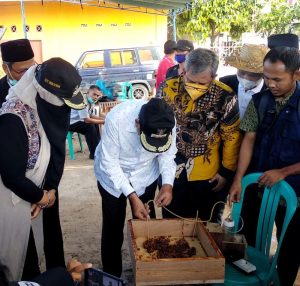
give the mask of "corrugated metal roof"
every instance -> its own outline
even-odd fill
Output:
[[[114,2],[120,4],[132,6],[149,8],[154,9],[163,9],[168,10],[182,8],[186,7],[187,3],[191,2],[187,0],[138,0],[109,0],[109,2]]]

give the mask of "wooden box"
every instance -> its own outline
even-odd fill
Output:
[[[237,260],[242,258],[246,258],[246,254],[247,242],[245,236],[241,234],[229,233],[225,233],[221,226],[219,224],[211,223],[207,223],[206,227],[226,259],[228,259],[228,261],[232,261]]]
[[[128,243],[132,262],[136,285],[164,285],[187,284],[212,283],[220,283],[224,282],[225,270],[225,259],[215,242],[203,224],[199,222],[185,221],[178,219],[160,219],[147,221],[135,220],[128,220]],[[165,236],[182,238],[183,237],[194,246],[197,244],[201,250],[197,251],[196,255],[190,258],[168,258],[160,259],[149,257],[144,257],[141,253],[142,243],[148,238],[158,237],[159,236]]]

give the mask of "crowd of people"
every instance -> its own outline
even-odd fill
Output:
[[[102,198],[102,219],[101,254],[103,270],[118,277],[122,275],[122,256],[121,252],[127,200],[131,204],[132,217],[144,220],[155,217],[154,204],[159,207],[167,206],[171,213],[163,209],[163,218],[174,217],[174,213],[184,217],[198,217],[202,220],[209,220],[213,206],[219,201],[239,202],[242,176],[251,172],[263,172],[258,182],[246,190],[242,214],[245,226],[243,230],[249,245],[254,245],[258,214],[263,186],[272,186],[284,178],[300,198],[300,88],[298,83],[300,71],[299,39],[291,33],[268,37],[268,46],[246,44],[236,53],[226,58],[226,63],[237,69],[237,73],[217,79],[218,57],[212,50],[201,48],[194,49],[193,43],[187,40],[167,41],[164,46],[165,56],[158,68],[157,77],[157,96],[148,100],[132,100],[117,105],[107,115],[95,113],[95,102],[103,96],[96,84],[90,87],[87,96],[83,96],[79,88],[81,79],[76,70],[71,64],[60,58],[52,58],[39,65],[34,62],[34,55],[28,40],[9,41],[1,44],[1,54],[6,75],[0,82],[1,107],[0,112],[0,133],[5,135],[0,152],[0,262],[8,268],[7,275],[9,281],[27,280],[32,281],[40,275],[39,258],[44,250],[47,270],[65,266],[62,236],[59,218],[58,189],[64,168],[66,135],[68,131],[84,133],[90,152],[90,159],[94,159],[95,171],[99,192]],[[300,212],[298,207],[284,238],[277,266],[281,285],[293,285],[300,264],[299,226]],[[286,206],[280,205],[276,219],[277,233],[281,231]],[[215,209],[211,221],[219,222],[223,209],[223,205]],[[100,139],[99,124],[103,127]]]

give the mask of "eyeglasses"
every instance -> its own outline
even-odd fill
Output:
[[[10,70],[16,73],[17,74],[21,75],[25,73],[31,66],[30,67],[19,70],[17,70],[13,68],[11,63],[7,64],[6,64],[9,69]],[[32,65],[37,64],[35,61]]]
[[[10,69],[11,70],[16,73],[20,75],[20,74],[24,74],[29,68],[26,68],[18,71],[16,70],[11,66]]]

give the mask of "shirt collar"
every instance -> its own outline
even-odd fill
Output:
[[[135,119],[137,119],[141,108],[143,104],[144,104],[148,101],[140,100],[140,103],[142,104],[138,104],[135,108],[133,112],[133,114],[131,118],[134,118],[134,120],[133,120],[127,124],[126,129],[126,131],[133,133],[137,133],[137,129],[135,123]]]
[[[252,94],[254,94],[260,92],[263,86],[264,82],[263,78],[260,83],[254,88],[250,90],[245,91],[245,90],[241,85],[240,83],[239,86],[239,90],[243,92],[244,93],[248,93],[248,92]]]

